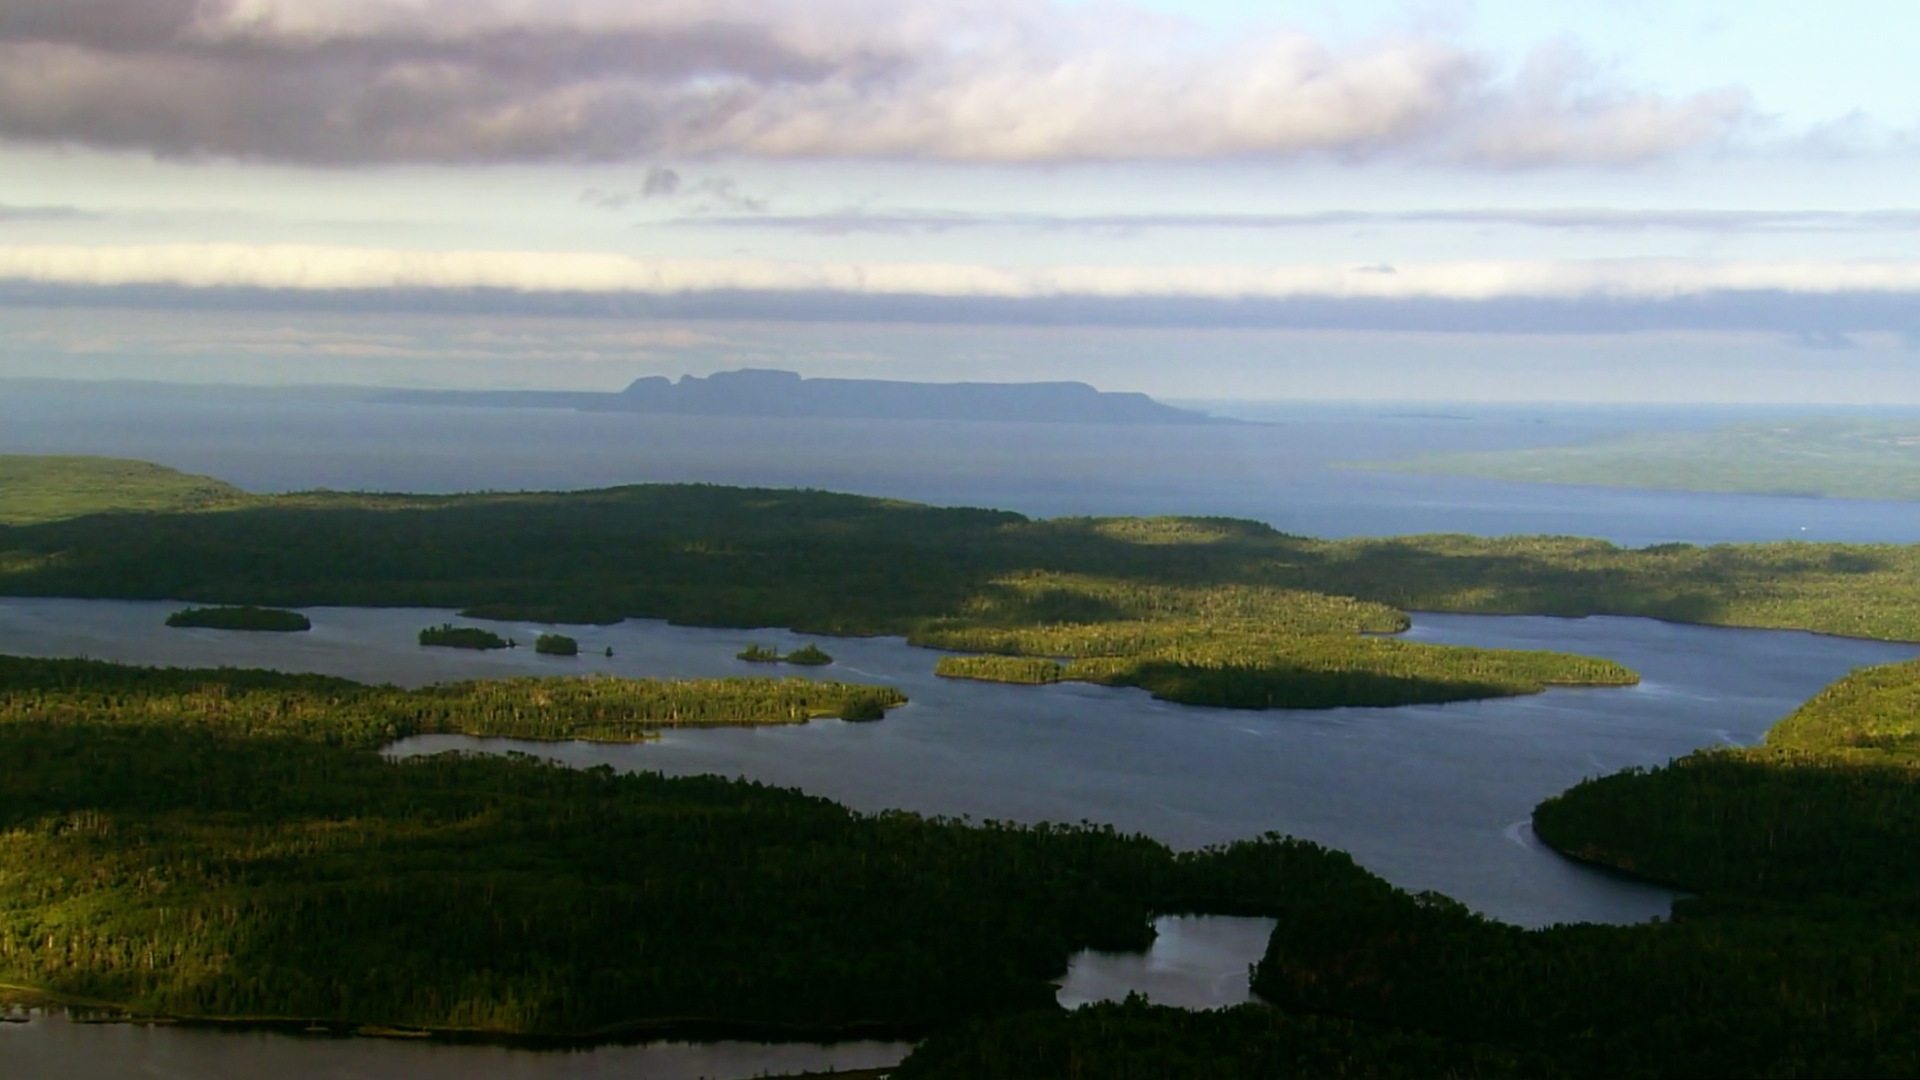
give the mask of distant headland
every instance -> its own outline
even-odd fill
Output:
[[[638,379],[621,392],[517,391],[394,391],[378,400],[410,404],[779,418],[885,419],[1130,424],[1200,424],[1228,422],[1158,402],[1143,394],[1106,392],[1079,382],[998,383],[927,383],[863,379],[809,378],[782,370],[744,369],[701,377],[686,375],[676,381],[660,376]]]

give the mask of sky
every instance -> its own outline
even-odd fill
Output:
[[[1920,402],[1920,117],[1920,68],[1905,55],[1920,29],[1920,7],[1886,1],[1368,0],[1286,3],[1191,0],[0,0],[0,376],[477,386],[616,387],[637,376],[777,365],[819,375],[951,380],[1072,378],[1172,397]]]

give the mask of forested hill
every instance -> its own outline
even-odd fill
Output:
[[[664,377],[642,378],[620,393],[526,391],[399,391],[382,398],[401,403],[747,417],[1041,422],[1046,423],[1189,424],[1227,422],[1163,404],[1139,393],[1104,392],[1082,383],[924,383],[884,380],[809,378],[788,371],[747,369],[699,377],[687,375],[675,382]]]
[[[230,507],[245,503],[251,496],[223,481],[137,460],[82,456],[0,455],[0,525],[31,524],[106,512],[145,512],[184,511]]]
[[[1781,543],[1629,549],[1578,538],[1439,535],[1325,541],[1283,534],[1262,523],[1219,518],[1029,518],[1007,511],[939,507],[828,492],[689,485],[644,485],[591,491],[420,496],[316,492],[216,503],[222,511],[127,514],[0,528],[0,595],[85,596],[294,607],[322,604],[459,607],[567,623],[653,617],[699,625],[774,626],[841,634],[911,634],[959,650],[1021,653],[1050,636],[989,634],[994,629],[1109,626],[1105,640],[1172,648],[1186,629],[1231,624],[1297,633],[1390,632],[1404,627],[1406,610],[1559,615],[1633,615],[1707,624],[1788,628],[1887,640],[1920,640],[1920,546]],[[1102,645],[1047,646],[1053,655],[1098,656]]]

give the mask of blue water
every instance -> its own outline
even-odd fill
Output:
[[[821,488],[955,505],[986,505],[1038,515],[1203,514],[1249,517],[1298,534],[1332,537],[1458,532],[1488,535],[1539,533],[1594,536],[1625,544],[1800,539],[1906,543],[1920,541],[1920,503],[1698,494],[1522,484],[1347,469],[1338,464],[1435,452],[1564,444],[1646,427],[1701,427],[1781,410],[1588,407],[1286,405],[1248,411],[1269,421],[1262,425],[1195,427],[766,420],[374,405],[339,392],[133,389],[52,383],[0,384],[0,452],[88,453],[135,457],[214,475],[260,492],[318,488],[435,491],[578,488],[661,481]]]
[[[1362,864],[1404,887],[1439,890],[1491,915],[1529,925],[1571,920],[1634,921],[1665,913],[1671,894],[1577,867],[1535,844],[1525,827],[1533,805],[1586,777],[1661,762],[1705,745],[1755,741],[1780,717],[1853,667],[1912,657],[1920,648],[1787,632],[1682,626],[1641,619],[1418,615],[1410,638],[1489,647],[1553,649],[1613,658],[1643,674],[1637,688],[1556,689],[1529,697],[1428,706],[1259,712],[1188,707],[1154,700],[1142,691],[1074,684],[1026,688],[935,678],[936,653],[890,638],[826,640],[837,663],[808,675],[899,686],[912,701],[880,723],[670,731],[645,744],[535,743],[433,736],[406,741],[400,753],[459,748],[519,750],[583,766],[746,777],[807,790],[863,810],[906,809],[932,814],[1027,821],[1104,821],[1187,849],[1281,830],[1348,851]],[[414,634],[453,615],[439,610],[310,609],[311,633],[282,635],[166,628],[166,603],[0,598],[0,653],[77,656],[147,664],[259,666],[410,685],[464,678],[601,672],[633,676],[704,677],[765,673],[734,655],[751,640],[787,651],[811,639],[784,631],[689,628],[642,620],[574,631],[584,655],[562,660],[522,650],[482,653],[418,647]],[[538,627],[504,623],[500,629],[526,640]]]

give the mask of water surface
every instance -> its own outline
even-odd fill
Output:
[[[1431,453],[1559,445],[1649,428],[1695,428],[1782,412],[1772,409],[1463,405],[1407,407],[1301,403],[1269,407],[1258,426],[1178,426],[698,417],[374,404],[340,392],[17,382],[0,385],[0,452],[106,454],[139,458],[217,476],[259,493],[318,488],[435,492],[585,488],[645,482],[693,482],[826,489],[947,504],[991,506],[1036,515],[1198,514],[1249,517],[1297,534],[1331,537],[1440,533],[1589,535],[1627,544],[1805,539],[1907,543],[1920,541],[1920,503],[1791,498],[1538,485],[1338,468],[1338,463]]]
[[[1056,999],[1065,1008],[1096,1002],[1124,1000],[1134,992],[1157,1004],[1192,1009],[1215,1009],[1258,1000],[1250,991],[1250,967],[1262,958],[1275,926],[1274,919],[1208,916],[1171,916],[1155,919],[1156,939],[1146,953],[1107,953],[1086,951],[1074,956]]]
[[[905,1043],[851,1042],[830,1046],[733,1043],[660,1043],[566,1051],[542,1051],[412,1040],[314,1037],[159,1025],[77,1023],[58,1012],[35,1012],[28,1024],[0,1024],[0,1075],[10,1080],[343,1080],[465,1080],[481,1076],[496,1080],[727,1080],[782,1074],[885,1067],[900,1062],[912,1048]]]
[[[785,649],[820,640],[838,663],[794,674],[898,685],[912,700],[880,723],[677,730],[647,744],[536,743],[426,735],[396,745],[398,755],[454,749],[518,750],[581,766],[744,777],[799,788],[869,811],[888,809],[1020,821],[1101,821],[1187,849],[1280,831],[1337,847],[1400,886],[1441,891],[1495,917],[1530,926],[1561,921],[1638,921],[1666,912],[1670,894],[1572,865],[1533,841],[1526,824],[1533,805],[1586,777],[1664,761],[1705,745],[1755,742],[1775,720],[1853,667],[1912,657],[1916,647],[1785,632],[1683,626],[1642,619],[1416,615],[1411,639],[1492,647],[1559,649],[1616,659],[1643,674],[1638,688],[1557,689],[1529,697],[1427,706],[1260,712],[1199,708],[1156,701],[1142,691],[1069,684],[1028,688],[935,678],[936,654],[893,639],[816,639],[784,632],[683,628],[649,620],[575,631],[585,654],[575,659],[540,657],[528,650],[482,653],[418,648],[417,629],[453,617],[435,610],[309,609],[314,631],[287,635],[165,628],[170,604],[52,599],[0,599],[0,652],[167,664],[263,666],[406,684],[523,673],[607,672],[633,676],[703,677],[767,673],[733,657],[750,640]],[[498,624],[528,641],[538,626]]]

